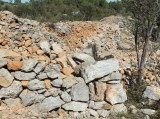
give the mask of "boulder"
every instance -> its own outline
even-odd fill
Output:
[[[83,63],[81,69],[81,74],[83,78],[84,78],[86,83],[88,83],[96,79],[101,78],[113,72],[118,70],[119,68],[119,64],[117,60],[113,58],[110,58],[112,59],[98,61],[94,63]]]
[[[7,87],[11,85],[14,79],[14,78],[7,69],[2,68],[1,70],[0,68],[0,86],[5,87]]]
[[[87,103],[79,102],[72,101],[72,102],[67,103],[62,106],[62,108],[68,111],[85,111],[87,109],[88,105]]]
[[[74,53],[72,57],[75,61],[83,62],[90,63],[94,63],[95,61],[95,59],[91,56],[87,54],[83,53]]]

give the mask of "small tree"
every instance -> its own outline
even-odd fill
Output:
[[[160,13],[160,0],[123,0],[123,1],[126,5],[128,10],[132,13],[134,20],[134,26],[133,33],[135,37],[135,47],[137,55],[137,59],[138,75],[138,82],[140,85],[140,83],[142,79],[145,62],[147,55],[148,50],[149,42],[151,39],[153,31],[153,29],[157,26],[158,16]],[[139,46],[140,42],[143,44],[142,53],[140,53],[140,49]]]

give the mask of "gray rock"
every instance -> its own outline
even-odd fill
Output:
[[[75,80],[76,79],[72,77],[68,77],[64,79],[63,78],[63,82],[62,87],[67,88],[67,89],[71,87],[77,83],[79,83]]]
[[[11,85],[14,79],[14,78],[9,72],[7,69],[2,68],[1,70],[0,68],[0,86],[5,87],[7,87]]]
[[[19,71],[17,71],[14,73],[14,77],[18,80],[31,80],[35,78],[36,76],[37,75],[33,72],[27,73]]]
[[[41,41],[40,44],[40,48],[45,51],[48,52],[50,52],[50,45],[48,41]]]
[[[81,82],[77,84],[73,86],[72,86],[71,90],[71,94],[72,100],[77,101],[88,101],[89,99],[89,89],[87,85],[85,83]]]
[[[91,100],[89,103],[89,108],[96,110],[100,110],[104,109],[105,106],[110,106],[111,105],[104,101],[99,102],[95,102]],[[109,109],[110,107],[107,108]]]
[[[59,77],[60,76],[60,72],[59,72],[55,70],[56,71],[47,72],[47,76],[52,79],[55,79]]]
[[[45,69],[45,64],[39,63],[38,63],[36,67],[34,69],[35,74],[36,73],[41,73],[39,72],[43,71],[44,67]]]
[[[41,94],[47,91],[47,89],[41,89],[37,91],[40,95]]]
[[[45,92],[44,95],[47,97],[52,96],[56,97],[57,96],[61,93],[61,90],[58,88],[51,88]]]
[[[94,58],[87,54],[81,53],[74,53],[72,57],[75,61],[77,60],[81,62],[92,63],[96,62],[95,61]]]
[[[106,101],[109,102],[113,105],[118,103],[122,103],[126,101],[127,100],[127,96],[125,90],[123,88],[122,84],[116,84],[112,85],[107,85],[106,94]]]
[[[0,58],[0,68],[1,68],[6,65],[7,65],[7,59],[3,58]]]
[[[5,99],[3,102],[8,105],[16,105],[21,104],[21,100],[18,98],[12,99],[14,98],[8,98],[10,99]]]
[[[99,116],[104,118],[109,116],[110,112],[111,111],[105,110],[97,110],[97,111],[99,115]]]
[[[61,97],[63,101],[67,102],[71,102],[71,96],[66,92],[62,92]]]
[[[110,74],[110,79],[113,80],[121,80],[122,78],[122,74],[118,71],[114,72]]]
[[[113,71],[117,71],[119,68],[119,64],[117,60],[113,58],[112,59],[104,60],[95,62],[94,64],[92,63],[83,63],[81,69],[81,74],[83,78],[84,78],[86,83],[88,83],[94,80],[105,76],[113,72]]]
[[[61,79],[56,79],[51,82],[52,86],[57,87],[61,87],[63,83],[63,80]]]
[[[89,109],[89,111],[90,115],[91,115],[97,118],[98,116],[99,118],[99,115],[95,110],[91,109]]]
[[[75,111],[85,111],[87,109],[88,105],[87,103],[77,102],[73,101],[68,103],[67,103],[62,106],[62,108],[63,108],[68,111],[68,110]]]
[[[59,22],[57,23],[55,23],[53,24],[55,29],[62,34],[65,34],[66,35],[70,33],[70,31],[69,27],[64,24],[65,23]]]
[[[16,98],[21,92],[23,90],[20,82],[16,81],[13,81],[12,85],[6,88],[1,88],[0,91],[0,99],[3,98]]]
[[[153,86],[147,86],[143,94],[144,99],[145,98],[148,98],[154,100],[159,100],[160,98],[160,94],[157,93],[160,92],[160,88]]]
[[[127,113],[127,109],[125,105],[123,104],[115,104],[117,105],[113,105],[113,107],[111,109],[111,114],[113,114],[114,116],[114,114]]]
[[[38,79],[34,79],[34,80],[29,81],[28,86],[27,85],[28,89],[33,90],[37,90],[46,88],[45,87],[45,85],[43,81],[39,81]]]
[[[40,80],[47,79],[48,78],[47,74],[42,72],[43,73],[38,73],[40,74],[36,77]]]
[[[45,98],[45,96],[41,94],[35,93],[37,92],[30,91],[26,89],[27,90],[22,90],[24,91],[20,94],[19,98],[20,97],[22,101],[25,106],[28,106],[32,104],[42,102]]]
[[[49,97],[43,100],[43,101],[39,106],[41,111],[44,112],[48,112],[54,109],[61,107],[61,105],[65,104],[64,103],[60,98],[59,96],[55,97]]]
[[[50,72],[55,71],[60,72],[62,68],[61,65],[57,64],[50,63],[52,64],[47,65],[44,71],[45,72]]]
[[[38,61],[33,59],[29,59],[29,60],[24,61],[22,68],[23,71],[28,72],[32,71],[36,65],[37,65]]]
[[[155,110],[151,109],[141,109],[142,113],[146,114],[147,115],[153,115],[157,112]]]

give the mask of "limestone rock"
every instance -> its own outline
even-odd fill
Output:
[[[26,89],[27,90],[23,90],[23,91],[20,95],[20,97],[22,101],[25,106],[28,106],[34,103],[42,102],[44,100],[45,96],[41,94],[35,93],[37,92],[30,91]]]
[[[116,114],[123,113],[127,113],[127,109],[125,105],[123,104],[116,104],[115,106],[114,104],[111,110],[111,114]]]
[[[80,53],[74,53],[72,57],[75,61],[77,60],[81,62],[92,63],[96,62],[95,61],[95,59],[89,55],[88,54]]]
[[[29,60],[24,61],[22,68],[23,71],[28,72],[33,70],[36,65],[37,65],[38,61],[33,59],[29,59]]]
[[[23,62],[21,61],[17,61],[19,60],[15,61],[17,60],[13,61],[9,61],[7,65],[7,68],[10,70],[16,71],[21,69],[23,64]]]
[[[3,58],[0,58],[0,68],[1,68],[6,65],[7,65],[7,59]]]
[[[12,85],[6,88],[1,88],[0,93],[0,99],[3,98],[16,98],[21,92],[23,90],[20,82],[17,81],[13,81]]]
[[[36,67],[35,66],[34,70],[35,73],[39,73],[45,68],[45,64],[43,63],[38,63]]]
[[[81,73],[82,77],[85,79],[86,83],[88,83],[94,80],[105,76],[113,72],[113,71],[117,71],[119,68],[119,64],[117,60],[113,58],[111,59],[105,60],[94,62],[96,63],[84,63],[82,64]]]
[[[142,112],[147,115],[153,115],[157,112],[155,110],[151,109],[141,109]]]
[[[22,56],[18,53],[11,50],[5,49],[0,49],[0,58],[3,58],[12,57],[13,58],[20,57]]]
[[[67,89],[71,87],[77,83],[78,83],[75,79],[74,77],[68,77],[64,79],[63,78],[63,82],[62,87],[67,88]]]
[[[14,79],[14,78],[9,72],[7,69],[2,68],[1,70],[0,68],[0,86],[5,87],[7,87],[11,85]]]
[[[143,97],[146,98],[152,99],[155,100],[159,100],[160,98],[160,88],[153,86],[147,86],[143,94]]]
[[[53,80],[51,84],[55,87],[61,87],[63,83],[63,80],[61,79],[57,79]]]
[[[89,89],[87,85],[83,82],[81,82],[77,84],[73,86],[72,86],[71,90],[71,94],[72,100],[77,101],[88,101],[89,99]]]
[[[61,107],[61,105],[65,104],[64,103],[60,98],[59,96],[55,97],[49,97],[43,100],[43,101],[39,106],[42,112],[48,112],[54,109]]]
[[[72,101],[72,102],[64,104],[62,107],[63,108],[66,110],[77,111],[85,111],[87,109],[88,105],[87,103],[79,102]]]
[[[22,72],[20,71],[16,71],[14,74],[14,77],[19,80],[31,80],[35,78],[36,76],[37,75],[33,72],[29,73]]]
[[[125,90],[123,88],[122,84],[115,84],[113,85],[107,85],[106,95],[106,99],[105,97],[106,101],[107,101],[111,103],[113,105],[118,103],[122,103],[126,101],[127,100],[127,96]]]
[[[33,90],[37,90],[46,88],[45,87],[44,82],[42,81],[37,80],[39,79],[36,79],[29,81],[28,86],[27,85],[28,89]]]
[[[71,100],[71,96],[66,92],[62,92],[61,97],[63,100],[63,101],[68,102],[72,101]]]
[[[99,116],[104,118],[109,116],[110,112],[109,110],[97,110],[97,111],[99,115]]]
[[[40,44],[40,48],[45,51],[48,52],[50,52],[50,45],[48,41],[41,41]]]
[[[21,104],[21,100],[18,98],[12,99],[14,98],[7,98],[9,99],[5,99],[4,102],[5,104],[10,105],[16,105]]]

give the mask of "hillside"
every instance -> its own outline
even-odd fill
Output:
[[[0,118],[5,119],[13,118],[26,119],[36,118],[53,119],[67,119],[71,118],[84,119],[111,118],[118,119],[119,116],[122,118],[149,118],[159,118],[158,112],[160,96],[160,49],[156,48],[159,44],[157,43],[150,43],[150,49],[155,48],[148,53],[149,57],[146,62],[143,79],[147,87],[143,87],[141,90],[143,91],[141,96],[146,100],[135,104],[131,103],[136,96],[135,94],[130,96],[131,84],[137,78],[136,61],[136,54],[134,48],[134,37],[131,33],[129,28],[132,21],[131,17],[113,16],[107,17],[99,21],[83,21],[47,23],[42,23],[32,20],[20,18],[8,11],[1,11],[0,14]],[[116,115],[122,112],[122,115]]]

